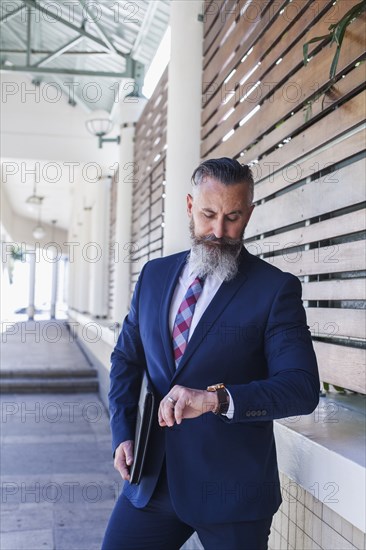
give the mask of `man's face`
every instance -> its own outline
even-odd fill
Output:
[[[212,178],[206,177],[196,190],[194,196],[188,195],[187,200],[187,209],[190,220],[190,228],[192,244],[190,259],[192,267],[199,276],[203,277],[214,274],[223,280],[228,281],[236,276],[238,269],[239,254],[241,250],[244,230],[255,206],[248,206],[248,197],[246,185],[235,185],[227,186]]]
[[[187,196],[187,209],[189,217],[193,220],[195,237],[215,237],[215,239],[206,243],[213,245],[219,245],[222,238],[227,238],[235,240],[242,239],[244,231],[252,213],[254,206],[248,206],[248,199],[247,186],[240,184],[227,186],[215,179],[207,176],[198,187],[193,197],[190,195]]]

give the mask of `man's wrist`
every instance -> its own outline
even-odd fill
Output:
[[[219,414],[224,415],[226,414],[229,408],[230,402],[230,395],[226,389],[223,383],[218,383],[218,384],[207,386],[207,392],[216,394],[217,402],[217,406],[211,411],[218,416]]]
[[[214,412],[219,406],[219,401],[218,396],[216,392],[210,392],[206,390],[205,391],[207,400],[206,401],[206,411],[209,412]]]

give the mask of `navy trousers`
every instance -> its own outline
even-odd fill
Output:
[[[117,501],[109,521],[101,550],[178,550],[187,540],[196,531],[205,550],[267,550],[272,517],[258,521],[202,525],[189,525],[181,521],[175,512],[172,505],[164,466],[161,473],[158,484],[150,501],[145,508],[136,508],[122,493]]]

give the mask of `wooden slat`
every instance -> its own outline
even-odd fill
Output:
[[[363,159],[342,168],[333,175],[329,174],[321,178],[294,189],[262,204],[256,206],[246,230],[246,237],[248,238],[292,224],[342,208],[363,202],[365,198],[364,175],[365,163]]]
[[[239,1],[235,0],[227,0],[221,3],[221,6],[217,5],[212,5],[211,8],[215,8],[215,12],[211,14],[212,19],[216,11],[216,17],[209,31],[205,36],[203,43],[204,54],[207,61],[214,54],[222,40],[239,15],[243,0]],[[204,65],[208,63],[204,61]]]
[[[154,139],[154,133],[156,134],[158,130],[162,131],[164,128],[164,119],[166,115],[167,102],[165,97],[161,105],[158,106],[161,115],[159,119],[151,118],[143,125],[138,133],[136,133],[136,140],[140,141],[144,141],[149,144],[154,145],[154,140],[157,136],[156,135]]]
[[[261,239],[244,243],[249,252],[256,255],[266,254],[276,252],[294,247],[302,248],[306,244],[334,238],[343,235],[351,234],[357,232],[366,230],[366,209],[360,210],[339,216],[317,223],[287,231]]]
[[[151,248],[156,253],[161,255],[163,243],[163,232],[160,220],[160,232],[154,231],[157,219],[162,219],[162,215],[164,204],[161,198],[164,189],[163,184],[165,177],[165,153],[167,117],[167,97],[168,67],[160,80],[156,89],[145,108],[136,127],[134,154],[134,162],[138,167],[137,180],[133,186],[132,223],[132,236],[134,241],[138,246],[137,252],[133,254],[133,261],[130,270],[130,285],[131,295],[136,281],[137,275],[146,261],[150,259]],[[153,234],[154,240],[153,245],[151,245]]]
[[[356,278],[352,279],[343,279],[320,281],[304,283],[303,286],[303,299],[309,301],[314,300],[318,301],[325,300],[365,300],[366,298],[365,280],[361,278]]]
[[[163,222],[163,217],[161,216],[159,216],[152,220],[150,228],[151,232],[152,231],[157,228],[161,227],[161,223]]]
[[[209,1],[205,0],[204,7],[204,17],[203,22],[204,30],[203,35],[206,37],[219,17],[220,12],[222,8],[226,1],[227,0],[211,0]]]
[[[286,79],[285,83],[263,103],[259,111],[244,125],[236,129],[234,135],[225,142],[219,142],[210,152],[210,156],[237,156],[252,143],[277,123],[291,114],[291,112],[308,101],[314,93],[314,81],[319,89],[328,82],[329,67],[332,59],[332,52],[328,47],[322,49],[308,66],[302,68],[292,75],[290,80]],[[345,40],[348,45],[348,48],[342,48],[338,66],[337,75],[341,75],[347,68],[352,66],[364,54],[363,37],[364,25],[366,18],[362,17],[354,22],[350,27],[353,31],[347,30]],[[241,109],[247,108],[247,111],[240,111],[241,115],[247,114],[257,105],[243,101]],[[290,90],[298,95],[289,98]],[[260,85],[267,88],[270,83],[265,82]],[[277,67],[281,67],[282,63]]]
[[[279,46],[288,47],[288,41],[286,45],[281,39],[274,47],[274,42],[282,36],[294,22],[285,17],[288,9],[287,5],[283,17],[278,17],[266,31],[259,41],[254,45],[246,59],[242,59],[235,68],[236,71],[234,76],[226,85],[225,81],[220,87],[216,86],[216,90],[212,85],[208,93],[207,102],[204,101],[205,106],[202,112],[202,127],[201,136],[203,140],[222,120],[225,114],[237,105],[243,93],[243,87],[239,84],[247,75],[251,74],[253,67],[257,66],[255,73],[265,74],[265,70],[262,66],[258,67],[259,63],[269,62],[273,55],[274,62],[282,55],[279,53]],[[305,15],[307,14],[313,16],[313,12],[306,10]],[[306,9],[308,1],[302,2]],[[330,0],[321,0],[321,2],[330,2]],[[296,40],[300,37],[296,35]]]
[[[318,121],[306,130],[298,135],[283,147],[264,157],[254,168],[255,178],[257,181],[263,179],[269,174],[272,179],[274,173],[292,165],[294,159],[300,159],[345,133],[360,125],[364,120],[364,114],[363,109],[366,99],[366,92],[364,91]],[[284,179],[282,189],[288,185]],[[364,150],[364,143],[360,150]]]
[[[324,343],[315,341],[314,346],[318,361],[321,380],[339,386],[358,392],[366,394],[365,379],[365,350],[349,347]]]
[[[150,256],[150,260],[155,259],[153,258],[158,258],[162,257],[162,250],[156,250],[152,252],[151,251],[149,258]]]
[[[366,246],[365,241],[357,241],[353,242],[303,251],[288,252],[278,256],[271,257],[267,262],[273,265],[284,271],[290,272],[297,276],[311,275],[352,271],[361,271],[366,269]]]
[[[243,0],[235,1],[227,0],[221,4],[219,13],[209,32],[205,37],[203,43],[203,54],[204,54],[202,66],[203,72],[209,64],[214,64],[213,58],[217,55],[219,49],[230,40],[233,30],[236,29],[239,18],[240,11],[243,5]]]
[[[117,184],[119,176],[119,172],[116,172],[112,178],[110,190],[109,203],[109,241],[108,264],[108,317],[112,318],[115,294],[114,289],[114,284],[116,263],[115,258],[115,250],[114,248],[116,240],[116,223],[117,211],[116,207],[117,203]]]
[[[164,154],[163,145],[161,145],[161,147],[152,151],[148,154],[147,155],[145,163],[146,169],[145,167],[145,172],[142,172],[144,176],[152,171],[156,169],[157,165],[161,162],[162,159]],[[161,156],[156,160],[154,159],[159,155]],[[166,139],[164,139],[164,144],[166,143]]]
[[[346,77],[338,82],[336,95],[329,99],[323,95],[313,104],[311,114],[306,121],[304,111],[299,111],[292,116],[260,140],[259,143],[250,148],[243,160],[248,163],[257,158],[267,154],[269,150],[294,134],[306,129],[317,117],[325,116],[327,113],[327,109],[333,108],[342,101],[343,103],[350,95],[354,95],[363,90],[366,86],[365,82],[366,78],[366,68],[363,63],[352,71],[348,73]]]
[[[352,156],[361,151],[365,148],[365,125],[361,124],[351,135],[346,135],[344,139],[337,138],[336,140],[330,142],[325,146],[321,146],[316,150],[312,152],[304,158],[297,158],[296,161],[286,165],[279,171],[273,173],[274,165],[268,164],[265,168],[265,172],[262,172],[261,167],[253,166],[255,178],[261,180],[255,186],[255,200],[259,201],[293,184],[297,181],[301,180]],[[269,177],[262,178],[265,174]]]
[[[224,104],[224,98],[226,90],[225,83],[216,93],[216,97],[211,98],[203,114],[203,120],[209,119],[203,130],[202,134],[203,138],[217,125],[225,112],[234,107],[238,111],[218,127],[222,127],[221,136],[228,132],[230,123],[232,126],[246,114],[245,105],[239,103],[240,98],[259,80],[264,80],[273,84],[261,90],[259,101],[263,102],[267,95],[271,95],[275,83],[280,81],[277,76],[272,74],[278,72],[278,68],[275,64],[278,59],[282,58],[281,67],[283,75],[286,65],[291,73],[297,68],[301,68],[303,63],[302,52],[302,46],[305,41],[315,34],[320,35],[326,33],[329,22],[327,15],[333,10],[332,0],[318,0],[316,10],[314,10],[314,2],[307,3],[302,0],[296,7],[305,11],[297,21],[292,22],[287,15],[294,7],[293,2],[285,7],[283,15],[276,19],[254,47],[253,51],[243,63],[239,63],[233,80],[236,84],[235,94]],[[255,72],[243,86],[239,85],[245,75],[249,75],[251,70],[260,63]],[[341,11],[340,16],[349,9],[345,1],[341,2]],[[309,56],[316,46],[309,45]],[[319,22],[314,24],[320,14],[324,15]],[[311,30],[306,34],[306,30],[312,22]],[[215,107],[218,111],[210,118]],[[204,144],[204,148],[209,149],[209,143]],[[234,88],[233,83],[229,88]],[[269,73],[270,68],[273,73]],[[212,142],[214,138],[210,136]],[[205,149],[201,152],[205,154]]]
[[[348,337],[362,339],[365,337],[365,331],[366,327],[364,310],[358,309],[327,308],[310,307],[306,309],[307,322],[314,337],[336,338],[343,337]]]
[[[260,62],[261,64],[251,77],[252,81],[258,74],[262,78],[275,63],[287,53],[294,43],[299,42],[303,43],[306,38],[305,34],[310,25],[314,26],[319,17],[329,24],[329,13],[335,8],[330,0],[319,0],[315,3],[311,1],[309,8],[306,1],[299,3],[306,10],[295,22],[290,18],[286,18],[287,11],[291,9],[293,3],[286,7],[282,17],[277,18],[258,42],[254,45],[253,50],[244,62],[238,64],[235,76],[236,88],[235,93],[228,102],[223,105],[224,94],[226,87],[224,83],[216,92],[218,97],[212,96],[202,114],[202,119],[205,124],[202,130],[202,138],[204,138],[222,118],[222,114],[237,104],[243,94],[243,86],[239,86],[244,76],[249,75],[251,70]],[[287,19],[289,23],[284,32],[281,25]],[[309,52],[311,52],[315,46],[310,45]],[[341,0],[344,4],[347,0]],[[325,33],[324,28],[321,34]],[[219,110],[214,114],[215,109]]]
[[[264,12],[263,17],[253,22],[244,16],[239,18],[233,31],[219,49],[216,56],[212,58],[212,62],[208,64],[203,73],[203,91],[205,92],[214,80],[216,86],[220,87],[226,76],[223,71],[230,64],[229,72],[241,59],[244,54],[261,35],[271,23],[276,15],[285,5],[288,0],[281,0],[277,3],[273,5],[273,9],[264,11],[268,6],[267,0],[256,0],[256,4]]]
[[[263,103],[267,96],[271,96],[276,83],[287,82],[289,72],[293,72],[303,67],[302,47],[304,43],[315,35],[326,35],[330,19],[329,15],[335,8],[339,11],[338,15],[340,19],[349,8],[349,0],[343,0],[335,6],[328,0],[319,0],[316,4],[317,8],[314,12],[314,2],[312,2],[308,10],[292,25],[275,46],[270,49],[268,53],[262,50],[262,39],[255,46],[254,50],[244,63],[238,65],[235,80],[239,83],[243,77],[259,63],[261,63],[251,78],[252,85],[259,80],[264,80],[272,85],[263,86],[261,90],[260,102]],[[221,109],[225,85],[217,89],[217,96],[210,97],[210,101],[205,107],[202,118],[204,122],[211,116],[215,108]],[[234,107],[234,103],[243,111],[245,106],[237,102],[251,86],[249,88],[239,87],[231,99],[227,102],[222,110],[226,111],[230,108]],[[203,137],[218,123],[221,116],[215,114],[204,127]],[[309,45],[309,55],[320,45]],[[274,65],[279,58],[282,58],[281,67]],[[243,112],[235,119],[240,120],[247,113]],[[272,28],[276,22],[268,29],[268,34],[272,32]],[[222,129],[222,135],[227,134],[227,129]],[[313,24],[304,36],[304,34],[313,20]],[[234,117],[230,116],[231,122],[235,122]],[[272,42],[276,40],[276,36],[272,36]],[[357,0],[351,0],[353,4]],[[320,21],[316,22],[320,15]],[[280,29],[276,30],[280,35]]]
[[[163,152],[166,141],[166,128],[158,126],[151,137],[150,145],[146,141],[142,141],[139,145],[140,151],[144,150],[145,154],[141,153],[135,157],[135,162],[137,162],[140,168],[139,172],[142,173],[140,177],[144,177],[146,173],[152,170],[147,168],[153,162],[155,157]],[[157,136],[160,138],[159,142],[154,146],[154,142]],[[166,123],[165,119],[163,123]]]

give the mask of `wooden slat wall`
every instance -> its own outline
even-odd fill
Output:
[[[132,217],[132,243],[129,251],[130,267],[130,287],[132,292],[141,269],[146,261],[162,255],[164,227],[164,200],[166,145],[168,67],[160,80],[153,95],[149,100],[137,124],[134,151],[134,175]]]
[[[245,235],[247,249],[276,266],[299,276],[303,284],[303,298],[315,343],[322,380],[358,392],[365,393],[365,323],[362,309],[365,304],[365,219],[365,75],[365,15],[353,21],[346,32],[334,82],[335,87],[330,90],[329,71],[335,49],[327,39],[309,46],[310,63],[303,65],[303,44],[313,37],[327,34],[329,25],[336,22],[360,0],[300,0],[271,2],[263,1],[214,0],[205,2],[203,54],[203,82],[201,159],[229,156],[251,165],[255,179],[255,209]]]
[[[108,274],[108,317],[110,320],[113,316],[113,312],[115,295],[115,264],[116,266],[115,257],[116,231],[117,201],[117,185],[119,174],[117,170],[112,177],[110,193],[110,211],[109,242]]]

